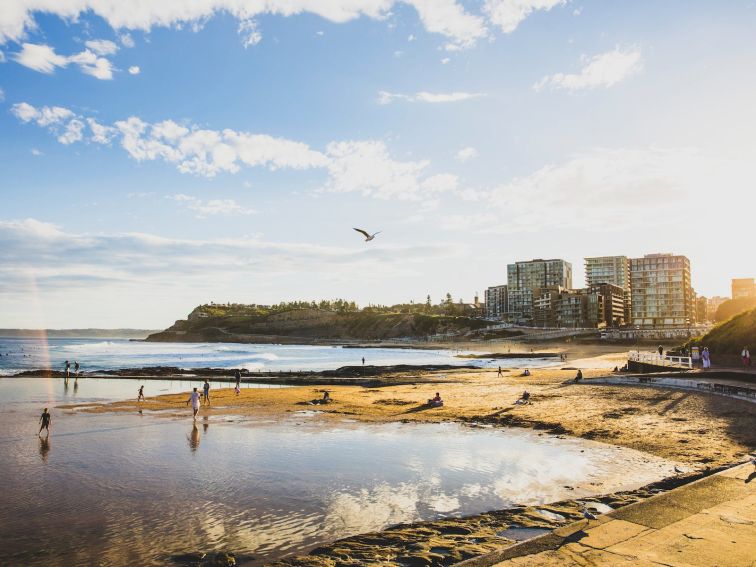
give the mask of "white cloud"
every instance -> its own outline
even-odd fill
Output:
[[[624,51],[616,47],[614,50],[594,56],[586,60],[585,64],[578,74],[568,74],[558,73],[544,77],[533,85],[533,89],[538,92],[546,88],[560,89],[572,91],[583,89],[591,89],[601,87],[610,87],[632,75],[641,71],[643,64],[641,52],[638,48]]]
[[[252,19],[247,19],[239,22],[238,33],[242,38],[242,43],[245,48],[256,45],[262,40],[262,35],[259,31],[256,21]]]
[[[79,53],[69,56],[64,56],[56,53],[53,47],[42,44],[23,43],[21,51],[13,54],[13,59],[22,65],[39,72],[50,74],[58,67],[65,67],[72,63],[78,65],[83,72],[102,80],[112,79],[113,66],[108,59],[98,56],[94,51],[87,49]],[[109,49],[102,44],[106,43],[116,46],[111,42],[104,40],[99,40],[95,42],[89,42],[97,45],[97,49]]]
[[[0,89],[0,103],[5,101],[5,93],[3,89],[1,87]]]
[[[30,153],[34,156],[40,156],[44,155],[43,152],[42,152],[36,148],[32,148],[30,151]]]
[[[6,60],[6,58],[3,51],[0,51],[0,63],[4,63]]]
[[[321,37],[323,37],[325,34],[325,32],[321,30],[317,30],[319,31],[316,31],[316,36]]]
[[[379,104],[384,105],[389,104],[397,100],[412,102],[437,103],[442,103],[457,102],[486,96],[481,93],[457,92],[445,93],[432,93],[424,91],[409,95],[400,93],[393,93],[386,91],[379,91],[377,100]]]
[[[406,200],[415,200],[436,194],[457,191],[458,183],[457,177],[446,173],[427,174],[428,161],[399,161],[392,158],[386,144],[380,141],[355,141],[333,142],[327,145],[325,152],[318,151],[301,142],[272,136],[231,130],[208,130],[167,120],[156,123],[149,123],[133,116],[110,125],[102,124],[90,117],[83,117],[63,107],[35,107],[25,102],[13,105],[11,112],[22,122],[33,122],[52,131],[61,143],[68,144],[80,141],[102,144],[117,143],[136,161],[164,161],[175,165],[180,172],[209,177],[222,173],[236,173],[243,167],[266,167],[271,170],[284,169],[323,169],[329,173],[324,189],[333,192],[356,192],[382,199],[394,198]],[[231,205],[227,201],[201,204],[222,209]]]
[[[461,149],[456,153],[455,158],[461,162],[465,162],[478,156],[478,151],[473,147],[466,147]]]
[[[75,119],[68,122],[62,134],[57,138],[59,142],[65,145],[68,145],[72,143],[81,141],[83,138],[83,132],[85,125],[81,120]]]
[[[245,45],[254,45],[260,41],[261,36],[252,22],[256,17],[267,14],[289,16],[305,13],[314,14],[336,23],[344,23],[364,16],[376,20],[386,20],[395,4],[401,3],[413,6],[426,30],[444,36],[450,49],[466,48],[487,35],[484,18],[467,12],[458,0],[205,0],[194,2],[182,0],[165,0],[158,2],[115,2],[111,0],[73,0],[57,2],[30,3],[26,0],[4,0],[4,9],[0,11],[0,43],[22,40],[36,25],[34,17],[37,12],[43,12],[73,21],[87,11],[104,19],[114,30],[150,30],[153,26],[166,27],[186,25],[198,30],[208,19],[221,12],[227,12],[246,25],[240,31]]]
[[[139,74],[141,70],[139,66],[130,66],[128,69],[129,74],[134,75],[135,75]]]
[[[446,57],[447,58],[443,58],[440,60],[443,65],[444,65],[448,64],[451,60],[450,58]]]
[[[132,48],[135,46],[135,42],[130,34],[126,32],[119,35],[119,40],[124,47],[128,48]]]
[[[85,46],[92,51],[98,55],[105,56],[115,54],[119,49],[117,45],[113,41],[107,40],[89,40],[85,42]]]
[[[414,34],[410,34],[407,39],[408,42],[412,42],[416,41],[416,37]]]
[[[214,215],[251,215],[257,212],[253,209],[247,208],[240,205],[233,199],[213,199],[205,201],[189,195],[181,194],[173,194],[165,198],[176,201],[185,208],[195,212],[198,218],[203,218]]]
[[[556,6],[565,4],[566,0],[485,0],[483,10],[488,16],[491,23],[497,26],[505,33],[512,33],[533,11],[547,11]]]

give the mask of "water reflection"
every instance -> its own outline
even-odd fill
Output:
[[[204,416],[203,421],[203,432],[206,433],[207,433],[209,426],[209,416]]]
[[[200,435],[199,430],[196,424],[197,423],[193,423],[191,432],[188,437],[189,446],[192,452],[194,452],[198,449],[200,442]]]
[[[43,463],[47,463],[49,451],[50,451],[50,440],[48,436],[44,437],[39,437],[39,454]]]

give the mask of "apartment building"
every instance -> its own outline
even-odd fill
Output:
[[[558,287],[572,289],[572,264],[560,259],[536,259],[529,261],[523,261],[508,265],[507,295],[508,299],[508,317],[511,322],[533,322],[533,290],[541,288]]]
[[[694,303],[690,272],[690,261],[686,256],[669,254],[650,254],[643,257],[630,260],[631,300],[632,325],[639,328],[658,329],[684,327],[695,321]]]
[[[732,291],[732,299],[749,298],[756,297],[756,284],[753,278],[733,278],[731,287]]]
[[[506,318],[508,311],[507,285],[491,286],[484,291],[485,314],[487,318],[494,319],[502,319]]]
[[[627,256],[602,256],[596,257],[585,258],[585,276],[586,286],[590,288],[591,286],[604,283],[619,287],[624,291],[623,304],[624,312],[622,318],[624,323],[631,319],[630,262]]]

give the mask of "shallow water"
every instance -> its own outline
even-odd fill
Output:
[[[232,343],[152,343],[119,339],[51,339],[47,340],[0,338],[0,375],[9,375],[23,370],[45,368],[64,369],[65,360],[80,362],[82,371],[107,370],[156,366],[173,366],[181,368],[213,367],[220,368],[246,368],[251,371],[260,370],[307,370],[314,371],[335,369],[346,365],[360,365],[364,356],[367,365],[422,364],[435,364],[516,367],[553,365],[560,363],[552,359],[522,359],[500,360],[463,359],[456,357],[462,351],[385,348],[349,348],[308,345],[263,345]]]
[[[256,562],[305,551],[321,543],[398,523],[477,513],[518,503],[537,504],[639,486],[672,473],[672,464],[634,451],[573,439],[564,439],[524,430],[476,429],[455,424],[402,424],[368,425],[349,423],[325,427],[316,415],[294,415],[278,423],[220,416],[194,423],[188,418],[164,418],[145,415],[76,414],[53,408],[64,397],[59,379],[0,379],[0,450],[4,497],[0,513],[0,564],[45,565],[100,564],[163,565],[178,554],[225,549],[254,557]],[[48,399],[53,409],[53,430],[48,442],[36,437],[40,401]],[[91,398],[117,396],[104,380]],[[115,389],[127,381],[112,380]]]

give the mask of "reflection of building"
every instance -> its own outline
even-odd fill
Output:
[[[598,257],[585,258],[585,280],[588,287],[596,284],[607,283],[618,287],[624,290],[625,295],[623,299],[624,305],[624,311],[622,319],[629,322],[631,316],[630,269],[630,264],[629,259],[625,256],[604,256]]]
[[[707,299],[707,321],[715,321],[717,311],[720,305],[730,298],[719,296],[715,296]]]
[[[572,267],[570,263],[559,259],[543,260],[537,259],[529,261],[518,262],[508,265],[508,280],[507,284],[508,308],[509,320],[514,322],[521,321],[531,321],[533,317],[533,290],[540,288],[557,287],[572,288]]]
[[[631,299],[632,325],[642,328],[670,328],[688,326],[695,318],[690,272],[690,262],[686,256],[667,254],[651,254],[640,258],[630,260],[631,280]]]
[[[485,312],[486,317],[496,319],[501,319],[506,317],[508,311],[507,292],[507,285],[491,286],[484,292]]]
[[[732,278],[732,299],[747,298],[751,298],[756,297],[756,283],[754,282],[754,278]]]

